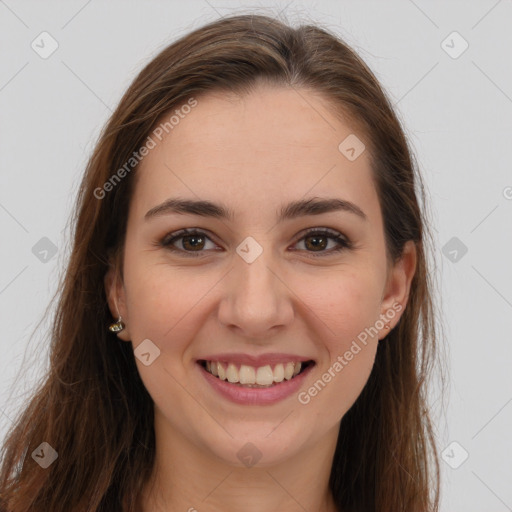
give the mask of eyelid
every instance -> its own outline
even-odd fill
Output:
[[[305,252],[314,257],[326,256],[338,253],[344,250],[353,249],[354,245],[350,238],[340,231],[331,228],[323,227],[312,227],[304,230],[299,233],[295,242],[291,245],[295,245],[311,234],[315,234],[326,235],[326,237],[336,241],[338,245],[336,248],[325,251],[317,251],[295,250],[293,251]],[[166,248],[174,252],[183,254],[187,257],[199,257],[210,251],[187,251],[173,247],[171,243],[186,236],[199,235],[204,235],[204,237],[215,243],[215,237],[211,235],[209,231],[202,228],[186,228],[166,234],[156,245]]]
[[[168,233],[161,239],[161,243],[166,245],[178,238],[189,235],[202,234],[207,235],[209,239],[213,239],[209,231],[201,228],[184,228],[179,230]]]
[[[173,242],[186,236],[199,235],[204,235],[204,237],[210,240],[214,243],[218,245],[209,231],[201,228],[184,228],[167,234],[155,245],[165,248],[173,252],[183,254],[186,256],[199,257],[208,251],[185,251],[172,246]]]
[[[292,244],[294,245],[306,238],[310,234],[315,234],[326,235],[326,237],[336,241],[338,245],[333,249],[322,251],[302,251],[313,257],[326,257],[338,254],[346,250],[350,250],[354,249],[354,244],[349,237],[342,232],[335,229],[324,227],[312,227],[314,228],[309,228],[299,233],[297,240]]]
[[[310,233],[323,233],[331,235],[335,238],[338,237],[344,240],[348,245],[352,241],[342,232],[331,228],[325,227],[314,227],[312,228],[308,228],[299,233],[300,238],[296,241],[298,241]]]

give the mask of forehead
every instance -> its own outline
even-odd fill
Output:
[[[134,199],[137,207],[148,209],[170,197],[192,197],[228,203],[243,216],[254,215],[255,209],[275,212],[275,205],[306,196],[341,196],[345,199],[371,207],[371,202],[377,200],[372,178],[368,150],[351,162],[339,149],[339,144],[350,136],[356,136],[363,142],[366,137],[332,111],[334,106],[311,90],[269,86],[261,86],[243,96],[218,92],[197,96],[197,105],[174,119],[179,119],[142,161],[137,172],[139,176]]]

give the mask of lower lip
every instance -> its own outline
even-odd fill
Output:
[[[197,363],[202,374],[206,380],[212,387],[216,391],[224,397],[238,404],[253,405],[264,405],[276,403],[298,392],[305,379],[315,365],[310,363],[306,369],[295,377],[289,380],[284,380],[271,387],[265,388],[250,388],[242,387],[220,379],[214,376],[210,373],[199,363]]]

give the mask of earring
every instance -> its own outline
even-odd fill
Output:
[[[109,326],[109,330],[116,333],[121,331],[125,328],[125,324],[122,321],[122,319],[120,315],[117,321],[113,323]]]

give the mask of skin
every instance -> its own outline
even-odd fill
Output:
[[[156,463],[153,476],[141,496],[140,511],[185,511],[336,511],[328,483],[340,421],[362,391],[373,365],[378,342],[390,331],[383,327],[324,388],[304,406],[295,394],[274,405],[239,405],[222,398],[200,377],[195,359],[209,353],[232,352],[250,353],[285,352],[313,358],[317,363],[301,390],[307,390],[348,350],[357,336],[397,304],[404,306],[387,324],[391,329],[397,324],[406,304],[417,261],[413,243],[406,244],[402,259],[393,266],[387,262],[382,217],[366,150],[352,163],[338,149],[339,143],[355,130],[332,115],[332,107],[314,92],[263,85],[244,97],[212,92],[198,98],[198,104],[142,161],[129,212],[122,281],[116,268],[107,273],[105,284],[113,317],[120,313],[127,327],[117,337],[136,346],[148,338],[162,351],[149,367],[136,360],[140,375],[155,404]],[[366,213],[367,221],[344,210],[299,218],[276,224],[276,210],[287,202],[312,197],[335,197],[352,201]],[[209,200],[226,205],[236,213],[233,221],[191,215],[169,214],[144,220],[147,211],[171,197]],[[335,240],[317,250],[303,231],[309,228],[328,228],[341,232],[353,242],[353,248],[334,253]],[[173,244],[181,253],[157,245],[165,236],[184,228],[196,228],[207,233],[198,246],[203,255],[195,258],[182,252],[195,247],[182,238]],[[263,253],[250,265],[236,253],[236,247],[249,235],[263,247]],[[263,454],[257,465],[246,468],[236,454],[249,441]]]

